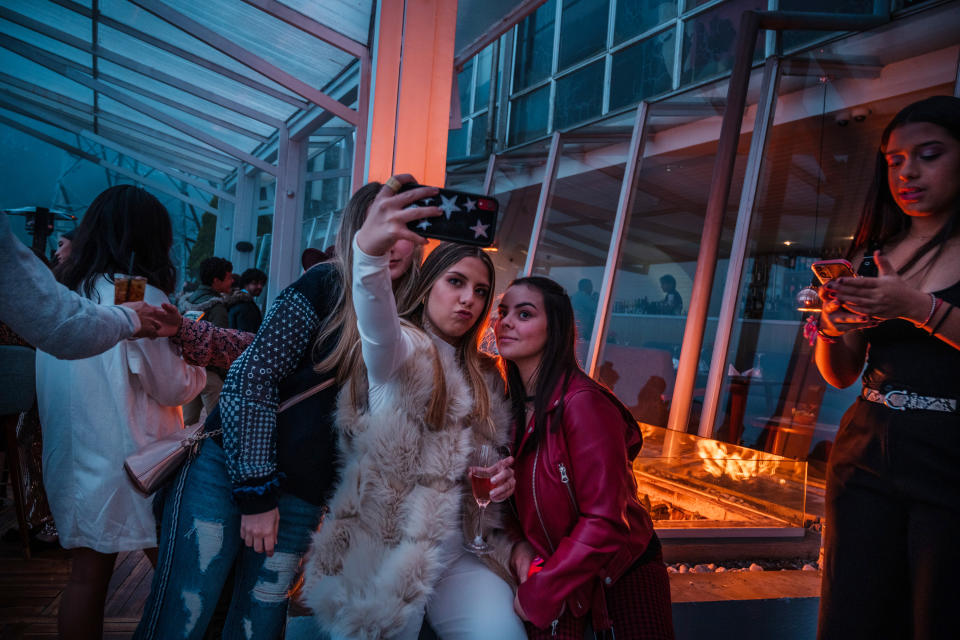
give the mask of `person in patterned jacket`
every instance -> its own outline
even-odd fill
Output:
[[[149,595],[135,638],[202,638],[231,569],[236,568],[235,585],[223,632],[225,637],[279,638],[282,633],[290,588],[311,534],[319,524],[336,478],[336,443],[332,428],[337,394],[360,352],[352,346],[359,341],[351,296],[352,239],[382,186],[376,182],[360,188],[348,204],[338,236],[336,259],[310,269],[278,296],[252,343],[230,367],[218,405],[206,422],[208,432],[222,427],[222,436],[210,437],[163,491],[158,563]],[[390,271],[397,300],[407,301],[419,266],[419,252],[411,242],[401,242],[391,250]],[[427,187],[394,196],[404,206],[431,194]]]

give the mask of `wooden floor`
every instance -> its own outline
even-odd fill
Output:
[[[4,532],[16,528],[15,519],[9,500],[4,500],[0,512],[0,640],[24,639],[57,639],[57,615],[62,592],[68,578],[70,564],[68,552],[58,548],[36,551],[30,560],[24,559],[19,544],[2,540]],[[105,612],[104,638],[114,640],[131,638],[140,617],[150,586],[152,568],[146,557],[140,552],[119,554],[109,589]]]

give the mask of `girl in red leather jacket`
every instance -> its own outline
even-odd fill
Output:
[[[525,541],[515,544],[511,562],[520,582],[514,605],[519,616],[526,621],[529,638],[554,637],[581,640],[589,623],[596,637],[624,639],[673,639],[669,584],[658,541],[649,516],[639,503],[631,462],[642,446],[642,436],[628,411],[603,387],[588,377],[576,363],[574,314],[570,300],[563,288],[548,278],[530,277],[515,280],[502,297],[495,329],[499,353],[505,360],[507,383],[517,426],[515,441],[516,503]]]

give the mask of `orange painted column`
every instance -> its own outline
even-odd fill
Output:
[[[440,186],[444,184],[452,84],[457,4],[456,0],[382,0],[379,7],[372,76],[372,94],[368,145],[367,180],[383,181],[395,173],[411,173],[420,183]]]

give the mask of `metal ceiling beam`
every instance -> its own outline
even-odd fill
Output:
[[[87,41],[6,8],[0,7],[0,17],[15,23],[101,59],[106,60],[210,102],[268,125],[273,128],[278,128],[282,123],[281,119],[270,116],[239,102],[220,96],[213,92],[160,71],[127,57],[99,46],[93,46]],[[59,58],[56,54],[44,52]],[[138,86],[136,92],[142,93]]]
[[[463,47],[460,51],[455,53],[454,64],[454,69],[459,70],[468,60],[541,6],[547,0],[521,0],[516,7],[493,24],[484,32],[472,41]]]
[[[260,134],[229,121],[212,115],[207,112],[188,106],[184,104],[143,88],[137,85],[108,74],[100,73],[100,79],[113,85],[135,93],[193,116],[207,121],[213,124],[257,141],[262,144],[268,140],[267,136]]]
[[[102,111],[99,115],[101,120],[113,123],[130,130],[149,137],[180,150],[186,154],[192,154],[191,158],[215,171],[229,172],[240,167],[242,163],[236,159],[204,146],[110,112]]]
[[[133,130],[138,134],[152,137],[166,142],[186,152],[195,153],[212,160],[222,162],[224,166],[214,165],[193,156],[165,149],[163,155],[157,154],[160,159],[171,162],[169,158],[179,158],[189,163],[194,174],[199,177],[207,177],[216,182],[220,181],[225,173],[238,167],[239,163],[228,156],[222,156],[211,150],[193,144],[170,135],[110,113],[102,111],[98,114],[103,121],[109,121]],[[4,73],[0,72],[0,84],[6,84],[69,109],[73,109],[91,117],[90,122],[85,122],[83,126],[88,126],[92,120],[93,108],[88,104]],[[139,137],[136,143],[158,149],[164,149]],[[215,176],[208,176],[201,169],[193,170],[201,166],[216,172]],[[127,140],[131,134],[128,130],[121,133]],[[50,108],[42,103],[30,101],[45,108]],[[72,114],[64,114],[72,118]]]
[[[226,37],[156,0],[128,0],[132,3],[146,10],[190,35],[202,41],[234,59],[321,107],[330,111],[342,119],[354,125],[358,124],[360,118],[358,112],[346,106],[271,63],[238,45]]]
[[[99,18],[100,25],[108,27],[216,73],[264,94],[287,103],[299,109],[307,108],[308,103],[300,98],[286,93],[210,60],[151,35],[100,13]],[[70,0],[49,0],[55,3],[88,18],[92,17],[92,11],[86,7]]]
[[[222,200],[233,203],[235,199],[233,195],[214,186],[203,180],[198,179],[184,173],[186,169],[160,163],[150,157],[107,138],[89,131],[81,130],[77,134],[104,147],[110,148],[126,156],[150,166],[171,178],[191,185],[205,192],[216,196]]]
[[[232,200],[233,196],[214,187],[202,180],[179,174],[183,172],[191,172],[193,168],[186,166],[176,166],[178,162],[148,157],[144,154],[132,150],[124,145],[106,137],[87,130],[88,123],[48,110],[45,106],[32,100],[7,93],[7,98],[13,98],[13,103],[0,96],[0,107],[53,126],[119,152],[146,164],[155,169],[166,172],[170,170],[177,171],[176,178],[228,200]],[[210,178],[216,182],[218,178]]]
[[[330,28],[276,0],[242,0],[248,4],[256,7],[262,11],[343,51],[358,58],[369,54],[369,50],[366,45]]]
[[[67,143],[47,135],[24,124],[0,115],[0,122],[27,134],[42,141],[62,149],[73,155],[98,165],[110,171],[129,178],[154,190],[162,192],[190,205],[216,215],[218,211],[207,203],[192,197],[186,196],[175,189],[163,183],[145,177],[131,170],[116,165]]]
[[[276,167],[234,146],[224,142],[205,132],[165,113],[102,82],[91,78],[67,65],[59,63],[53,56],[25,43],[11,45],[10,41],[21,42],[0,33],[0,45],[13,50],[17,53],[74,81],[128,106],[150,117],[205,143],[210,146],[271,174],[276,173]]]

